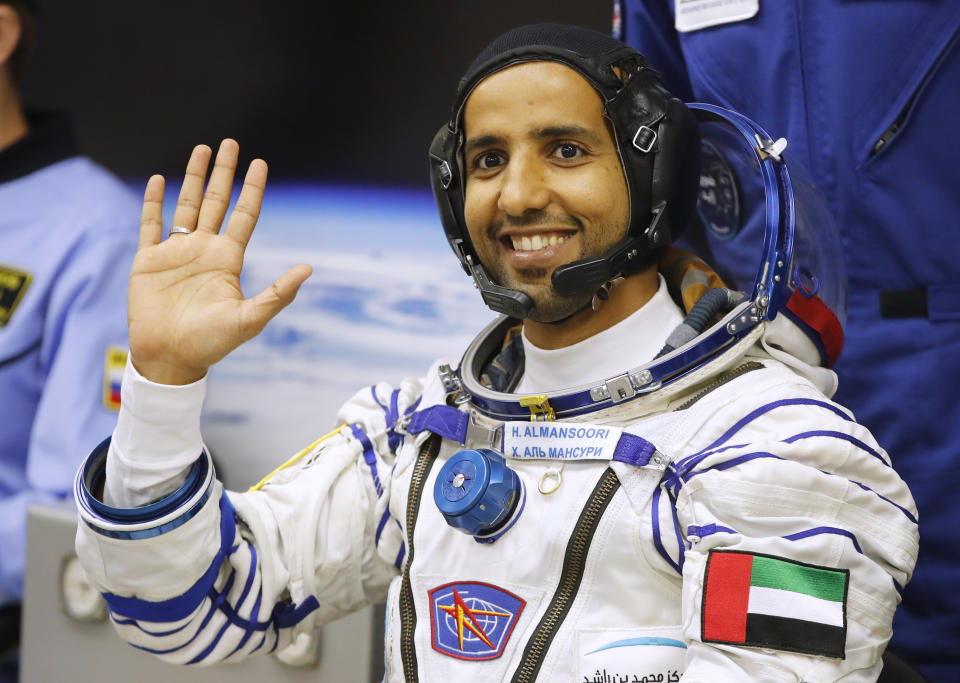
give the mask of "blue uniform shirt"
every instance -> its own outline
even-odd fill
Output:
[[[752,3],[744,1],[725,5],[688,2],[682,8],[688,18],[711,11],[729,14],[726,21],[684,32],[675,29],[675,4],[669,0],[621,0],[615,12],[614,30],[658,67],[670,89],[684,99],[714,103],[748,115],[775,137],[788,138],[787,156],[804,164],[825,194],[840,231],[849,282],[845,347],[835,368],[841,378],[837,400],[850,407],[889,452],[916,499],[920,514],[921,544],[918,566],[895,618],[892,648],[921,667],[933,680],[960,680],[960,592],[954,587],[960,560],[960,541],[954,524],[960,513],[960,405],[957,386],[960,380],[960,137],[954,133],[960,110],[960,2],[941,0],[906,2],[819,0],[761,0],[753,17],[734,17]],[[754,245],[746,234],[712,239],[715,263],[730,264]]]
[[[0,153],[0,403],[3,407],[0,427],[0,606],[21,601],[26,541],[26,508],[33,503],[49,502],[70,495],[74,475],[85,454],[112,431],[117,416],[111,408],[111,377],[105,377],[107,354],[115,346],[120,357],[127,346],[126,313],[127,280],[138,237],[139,203],[129,190],[106,171],[87,159],[75,155],[64,124],[49,120],[31,122],[31,133]]]

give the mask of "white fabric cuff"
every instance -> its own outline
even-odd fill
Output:
[[[206,389],[206,377],[184,386],[156,384],[142,377],[128,358],[121,387],[121,408],[107,458],[104,503],[115,507],[128,508],[149,503],[172,492],[182,484],[189,468],[204,450],[200,430],[200,417]]]

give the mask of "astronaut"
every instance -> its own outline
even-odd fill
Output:
[[[253,161],[226,229],[219,233],[237,155],[236,142],[223,142],[202,204],[202,180],[211,152],[201,145],[191,157],[170,236],[162,240],[159,176],[147,185],[141,243],[130,285],[131,353],[117,428],[77,472],[78,555],[105,597],[122,638],[173,663],[231,661],[311,639],[322,624],[374,601],[387,601],[386,680],[575,680],[579,681],[876,680],[896,605],[915,564],[918,538],[914,501],[883,450],[846,409],[830,401],[836,378],[826,366],[842,344],[842,294],[829,237],[812,196],[789,173],[783,145],[741,116],[705,105],[687,106],[670,96],[641,54],[604,34],[562,25],[533,25],[507,32],[482,51],[461,81],[451,116],[431,144],[431,180],[448,241],[490,308],[504,314],[477,337],[457,366],[439,360],[422,378],[364,388],[340,409],[338,428],[307,447],[246,494],[224,491],[198,433],[206,368],[262,328],[293,297],[310,270],[296,265],[260,295],[244,301],[236,283],[265,182],[266,164]],[[756,280],[745,294],[727,289],[709,266],[690,254],[666,249],[687,224],[719,219],[763,222]],[[723,161],[745,206],[705,205],[694,221],[699,159],[708,148]]]

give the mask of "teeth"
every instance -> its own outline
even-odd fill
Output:
[[[554,235],[547,237],[539,235],[534,235],[533,237],[525,236],[519,238],[515,237],[511,237],[512,245],[515,251],[537,251],[554,246],[565,241],[571,237],[571,235],[560,236]]]

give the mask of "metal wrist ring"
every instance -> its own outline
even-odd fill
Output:
[[[189,234],[194,231],[189,228],[179,226],[175,226],[171,228],[170,233],[171,236],[175,234]]]

